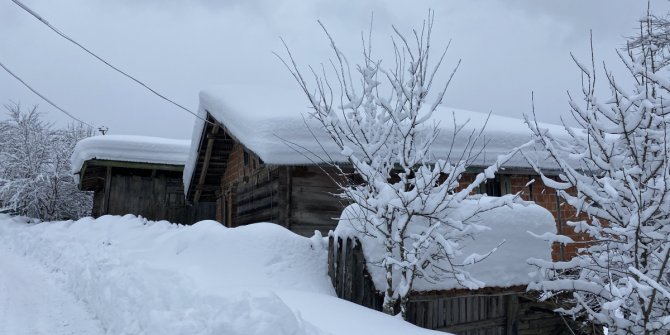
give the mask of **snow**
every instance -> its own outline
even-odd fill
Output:
[[[231,135],[248,149],[258,155],[266,164],[279,165],[308,165],[325,161],[346,162],[347,151],[342,153],[317,121],[307,114],[312,110],[308,100],[296,83],[295,87],[273,87],[257,85],[232,85],[216,87],[200,92],[200,104],[198,113],[203,119],[209,113],[226,128]],[[452,159],[459,158],[470,135],[486,125],[480,145],[485,145],[485,149],[471,165],[478,166],[490,166],[498,156],[531,140],[531,133],[523,119],[470,111],[441,106],[431,117],[439,125],[440,134],[432,149],[438,158],[445,158],[450,151]],[[197,151],[205,122],[197,119],[194,126],[191,147],[184,171],[185,189],[188,189],[197,158]],[[536,161],[537,166],[548,169],[556,168],[550,161],[545,159],[544,150],[531,150],[525,153]],[[506,166],[527,168],[531,167],[519,153],[511,159]],[[554,135],[566,134],[562,126],[540,123],[538,127],[549,129]],[[462,126],[460,131],[454,139],[454,129]]]
[[[133,162],[175,165],[184,165],[188,157],[190,144],[190,140],[180,140],[154,137],[131,135],[106,135],[86,138],[78,142],[70,159],[72,170],[76,180],[85,161],[94,159]]]
[[[92,317],[89,312],[79,305],[73,295],[65,291],[54,282],[53,275],[44,270],[40,265],[26,258],[8,251],[4,246],[0,246],[0,263],[2,267],[0,274],[0,334],[23,335],[95,335],[104,333],[100,326],[99,322]]]
[[[296,334],[367,334],[373,333],[396,334],[438,334],[414,326],[401,320],[337,298],[327,275],[327,251],[324,239],[301,237],[275,224],[262,223],[236,228],[226,228],[213,221],[203,221],[191,226],[182,226],[163,221],[155,222],[132,216],[104,216],[97,219],[85,218],[77,221],[51,222],[29,224],[23,219],[0,215],[0,245],[41,265],[97,319],[105,334]],[[11,307],[0,306],[0,315]],[[9,281],[11,286],[20,284]]]
[[[497,208],[480,213],[470,222],[485,227],[475,235],[474,240],[466,242],[461,250],[461,258],[457,260],[464,263],[495,250],[492,254],[480,261],[465,267],[472,277],[484,283],[486,287],[509,287],[519,285],[526,285],[533,282],[536,267],[527,263],[529,257],[551,261],[551,241],[545,241],[531,236],[557,232],[554,218],[550,212],[534,203],[525,202]],[[334,233],[341,237],[357,237],[361,241],[368,268],[376,288],[381,291],[386,289],[385,269],[380,265],[384,255],[384,240],[372,237],[368,234],[361,234],[358,230],[360,223],[346,218],[356,216],[355,210],[350,207],[346,208]],[[462,287],[454,278],[436,282],[423,278],[416,278],[413,289],[417,291],[448,290]],[[449,217],[455,220],[462,220],[478,206],[489,201],[491,197],[484,197],[479,200],[464,200]],[[346,213],[353,210],[352,215]],[[414,227],[410,229],[418,229],[421,227]]]

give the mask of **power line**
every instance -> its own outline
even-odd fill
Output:
[[[1,61],[0,66],[8,73],[20,82],[31,91],[38,96],[55,108],[68,116],[74,120],[86,125],[90,126],[91,128],[95,128],[94,126],[88,123],[81,120],[57,105],[33,88],[24,81],[5,66]]]
[[[65,39],[77,46],[84,51],[119,73],[140,85],[155,95],[183,110],[189,113],[199,119],[208,123],[213,124],[213,123],[203,118],[196,113],[170,99],[151,88],[146,84],[120,69],[94,53],[59,30],[53,26],[45,19],[34,11],[18,0],[12,0],[15,4],[44,24],[53,31]]]

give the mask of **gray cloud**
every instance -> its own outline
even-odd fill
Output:
[[[370,13],[374,12],[374,38],[377,56],[387,53],[391,23],[406,31],[421,24],[429,8],[436,10],[435,47],[454,39],[445,71],[461,57],[464,61],[448,93],[447,103],[455,107],[517,116],[530,109],[530,90],[535,91],[538,110],[544,120],[557,122],[559,115],[567,110],[565,91],[578,89],[579,78],[568,53],[572,51],[580,57],[588,55],[588,29],[594,28],[597,57],[615,65],[614,48],[623,43],[622,36],[631,31],[640,15],[641,2],[621,0],[564,1],[500,0],[477,0],[465,2],[425,1],[419,4],[396,0],[339,1],[259,0],[248,1],[180,0],[156,1],[24,0],[27,4],[42,14],[56,26],[101,55],[191,109],[197,108],[198,91],[212,85],[241,83],[283,86],[295,84],[272,52],[283,51],[279,36],[285,39],[302,65],[326,62],[331,53],[316,20],[321,19],[346,53],[358,58],[361,32],[368,29]],[[0,3],[0,59],[49,97],[71,112],[91,121],[109,126],[113,133],[136,133],[183,138],[190,136],[193,117],[155,97],[74,48],[7,1]],[[40,103],[53,120],[62,123],[67,120],[0,71],[0,101],[18,100],[26,104]]]

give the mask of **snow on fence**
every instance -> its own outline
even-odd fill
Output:
[[[526,293],[525,284],[505,288],[489,287],[478,290],[457,289],[425,292],[416,292],[411,296],[408,308],[408,321],[420,327],[465,335],[498,335],[517,334],[521,335],[540,334],[573,334],[568,327],[570,321],[551,311],[557,307],[545,302],[538,302],[532,294]],[[328,272],[338,297],[377,310],[382,310],[383,294],[375,288],[372,278],[367,269],[362,247],[356,238],[349,237],[343,238],[330,235],[329,239],[328,258]],[[574,332],[577,327],[571,323],[570,327]]]

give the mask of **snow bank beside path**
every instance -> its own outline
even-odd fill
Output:
[[[44,271],[42,267],[25,258],[7,251],[4,246],[0,245],[0,263],[2,267],[0,274],[0,334],[17,335],[97,335],[104,332],[97,321],[90,314],[87,310],[78,304],[75,298],[56,285],[48,272]]]
[[[154,222],[131,216],[105,216],[97,219],[87,218],[75,221],[26,224],[24,220],[0,215],[0,243],[43,264],[73,293],[86,304],[109,334],[296,334],[408,334],[435,333],[418,328],[396,318],[372,311],[336,298],[326,273],[326,251],[322,240],[304,238],[274,224],[264,223],[228,229],[213,221],[204,221],[191,226],[180,226],[163,221]]]

